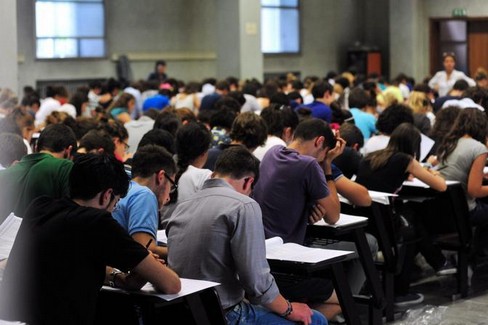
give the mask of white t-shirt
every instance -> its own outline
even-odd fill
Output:
[[[286,146],[286,143],[280,138],[272,135],[268,135],[268,137],[264,145],[255,149],[253,153],[255,157],[259,159],[261,161],[268,150],[272,147],[278,145]]]

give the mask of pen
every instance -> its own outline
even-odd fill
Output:
[[[146,245],[145,248],[148,249],[150,245],[151,244],[153,239],[151,238]]]

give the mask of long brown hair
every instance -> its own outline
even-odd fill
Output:
[[[455,150],[458,141],[462,136],[468,135],[472,138],[484,144],[486,143],[486,140],[488,128],[487,118],[485,113],[476,108],[465,108],[460,113],[456,119],[450,130],[439,146],[437,153],[438,159],[440,162],[445,161],[448,156]]]

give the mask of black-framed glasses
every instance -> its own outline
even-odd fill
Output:
[[[130,149],[130,145],[124,141],[120,140],[120,142],[124,145],[125,151],[128,151]]]
[[[163,174],[165,178],[169,181],[171,185],[170,194],[172,194],[177,191],[178,186],[167,174],[165,171],[164,174]]]

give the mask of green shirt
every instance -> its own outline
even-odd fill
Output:
[[[44,195],[54,198],[60,198],[68,195],[69,181],[69,175],[74,162],[69,160],[56,158],[50,154],[44,153],[35,153],[26,156],[18,163],[4,170],[0,171],[0,221],[4,219],[13,211],[18,218],[23,216],[29,204],[37,197]]]

